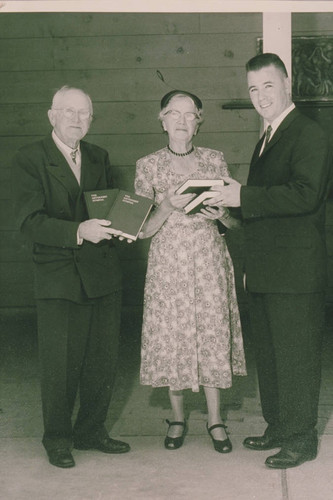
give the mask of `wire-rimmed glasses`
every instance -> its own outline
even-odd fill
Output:
[[[77,114],[81,120],[87,120],[92,116],[89,110],[84,109],[76,110],[75,109],[70,107],[65,107],[67,108],[53,108],[51,109],[62,111],[64,116],[68,119],[73,119]]]

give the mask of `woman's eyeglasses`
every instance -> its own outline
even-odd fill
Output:
[[[188,112],[182,113],[180,111],[174,110],[168,110],[164,115],[164,116],[168,115],[169,116],[174,120],[176,121],[177,120],[182,116],[184,116],[185,120],[190,122],[195,120],[199,119],[199,117],[196,113],[192,112]]]

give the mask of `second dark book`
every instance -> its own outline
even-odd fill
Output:
[[[106,219],[111,221],[113,229],[121,231],[123,236],[129,239],[136,240],[141,229],[148,216],[153,204],[153,200],[128,191],[117,189],[107,189],[85,192],[84,195],[88,212],[89,218]]]
[[[188,215],[192,215],[198,213],[200,213],[201,209],[206,208],[204,201],[208,200],[218,195],[219,193],[220,192],[212,191],[204,191],[199,195],[197,196],[187,204],[184,208],[184,212]]]
[[[200,213],[201,209],[206,207],[203,203],[206,200],[216,196],[216,195],[220,193],[214,191],[214,187],[219,186],[223,186],[225,182],[221,179],[188,179],[174,192],[177,194],[183,194],[192,193],[196,195],[184,208],[185,214],[192,215],[196,213]]]
[[[193,193],[199,195],[205,191],[209,191],[209,190],[214,188],[214,186],[223,186],[225,182],[221,179],[188,179],[180,186],[176,189],[175,194],[184,194]]]

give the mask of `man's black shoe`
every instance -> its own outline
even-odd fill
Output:
[[[243,445],[248,448],[252,450],[255,450],[259,451],[264,450],[268,450],[281,447],[282,445],[282,440],[280,439],[270,437],[266,435],[262,435],[264,436],[252,437],[248,437],[243,441]]]
[[[57,448],[59,449],[54,449],[47,451],[48,457],[49,457],[49,461],[52,465],[63,468],[67,468],[74,467],[75,463],[72,455],[68,448]]]
[[[306,452],[298,452],[286,449],[280,449],[282,450],[275,455],[271,456],[266,459],[265,463],[268,467],[278,469],[285,469],[298,466],[307,461],[315,460],[318,451],[314,450]]]
[[[109,437],[101,438],[96,438],[78,442],[74,442],[74,448],[81,450],[88,450],[93,449],[101,451],[105,453],[116,454],[125,453],[130,451],[130,446],[126,443],[121,441],[115,440]]]

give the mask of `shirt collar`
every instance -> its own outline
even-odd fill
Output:
[[[60,150],[65,152],[65,153],[69,154],[75,150],[76,149],[77,149],[80,154],[80,142],[77,147],[77,148],[74,148],[74,149],[68,146],[62,141],[60,139],[56,134],[54,130],[54,128],[52,132],[52,137],[55,143]]]
[[[273,135],[279,126],[289,113],[295,108],[295,104],[293,103],[287,108],[270,124],[272,128],[271,136],[270,137]]]

